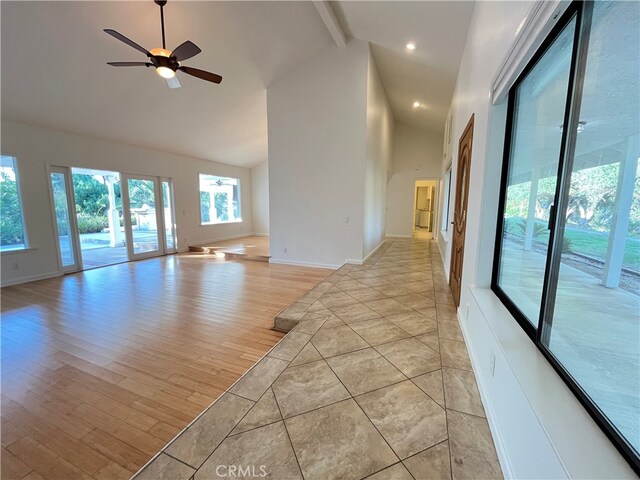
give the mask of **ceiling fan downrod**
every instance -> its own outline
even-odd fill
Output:
[[[165,32],[164,19],[163,8],[166,4],[168,0],[154,0],[155,3],[160,6],[161,25],[162,35],[162,48],[166,50]]]

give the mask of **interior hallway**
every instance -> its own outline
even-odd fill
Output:
[[[263,473],[274,479],[387,479],[503,478],[494,446],[435,241],[408,240],[388,240],[363,266],[345,265],[281,313],[296,326],[277,346],[211,406],[137,476],[137,480],[155,480],[159,478],[207,480],[228,477],[230,466],[248,473],[244,478]]]
[[[150,458],[259,359],[283,336],[270,328],[275,314],[328,275],[332,271],[252,262],[232,262],[202,256],[176,255],[112,266],[2,289],[2,479],[126,479],[144,465]]]

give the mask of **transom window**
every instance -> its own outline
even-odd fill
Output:
[[[240,192],[239,194],[240,183],[239,179],[205,174],[199,174],[201,225],[237,222],[242,222],[240,206]]]
[[[510,90],[502,182],[492,288],[632,466],[640,472],[640,196],[638,161],[640,154],[640,60],[637,47],[640,43],[640,7],[635,1],[574,2]]]
[[[18,250],[27,248],[28,244],[24,224],[24,219],[20,191],[17,161],[15,157],[1,155],[0,161],[0,251]]]

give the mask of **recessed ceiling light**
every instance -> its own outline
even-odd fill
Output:
[[[422,104],[418,101],[414,101],[413,104],[413,108],[418,108],[422,106]]]
[[[407,49],[412,51],[416,49],[417,48],[417,44],[415,42],[411,41],[406,44],[406,47]]]

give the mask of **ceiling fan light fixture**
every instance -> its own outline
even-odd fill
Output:
[[[174,77],[176,75],[175,71],[168,67],[164,66],[159,66],[156,68],[156,72],[162,77],[166,79],[170,79]]]
[[[150,53],[155,56],[160,56],[168,58],[171,56],[171,51],[161,48],[153,48],[155,49],[151,49]]]

